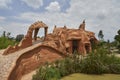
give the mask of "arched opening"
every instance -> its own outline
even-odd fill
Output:
[[[44,28],[40,28],[38,34],[37,38],[41,41],[43,41],[45,36],[44,32]]]
[[[40,29],[44,29],[42,32],[44,31],[44,39],[45,39],[47,34],[48,28],[48,26],[44,23],[41,21],[42,22],[39,21],[37,22],[36,22],[30,26],[26,36],[27,40],[28,39],[28,37],[31,42],[30,44],[34,44],[34,42],[36,42],[38,37],[39,36],[37,36]]]
[[[77,40],[72,40],[72,53],[73,53],[77,51],[78,52],[79,45],[79,41]]]
[[[33,39],[32,43],[33,42],[32,44],[36,44],[43,41],[45,38],[47,34],[47,29],[49,28],[45,27],[39,27],[41,28],[38,27],[34,29],[33,32],[33,36],[32,34]],[[40,35],[39,37],[37,36]],[[41,37],[40,38],[40,36],[41,36]]]
[[[33,33],[32,37],[33,39],[33,43],[35,44],[43,41],[45,37],[45,36],[44,32],[45,34],[44,28],[39,28],[39,30],[38,31],[34,30]]]

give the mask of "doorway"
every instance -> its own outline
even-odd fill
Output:
[[[89,45],[85,45],[86,54],[87,53],[91,52],[90,51],[90,46]]]
[[[73,40],[72,43],[72,52],[73,54],[76,50],[78,52],[79,45],[79,41],[77,40]]]

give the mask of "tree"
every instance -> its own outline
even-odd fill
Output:
[[[16,41],[21,41],[24,36],[23,34],[20,34],[16,36]]]
[[[120,52],[120,28],[117,33],[119,34],[117,36],[116,34],[114,38],[117,42],[117,46]]]
[[[114,36],[116,37],[114,39],[120,43],[120,28],[117,33],[119,34]]]
[[[101,41],[105,40],[102,38],[104,37],[103,32],[101,29],[98,34],[98,37],[100,41]]]
[[[107,44],[109,53],[111,53],[110,49],[111,47],[110,40],[107,40]]]
[[[120,36],[120,30],[119,28],[118,33]]]
[[[1,36],[6,37],[6,31],[3,31],[3,35]]]
[[[11,33],[9,31],[7,34],[7,38],[10,38]]]

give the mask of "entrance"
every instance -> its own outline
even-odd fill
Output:
[[[72,52],[73,54],[76,50],[78,52],[79,45],[79,41],[77,40],[73,40],[72,43]]]
[[[90,47],[87,43],[87,45],[85,45],[86,53],[89,53],[90,51]]]

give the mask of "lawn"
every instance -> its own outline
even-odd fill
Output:
[[[110,74],[96,75],[90,75],[78,73],[73,74],[68,76],[63,77],[61,80],[120,80],[120,75],[118,74]]]

